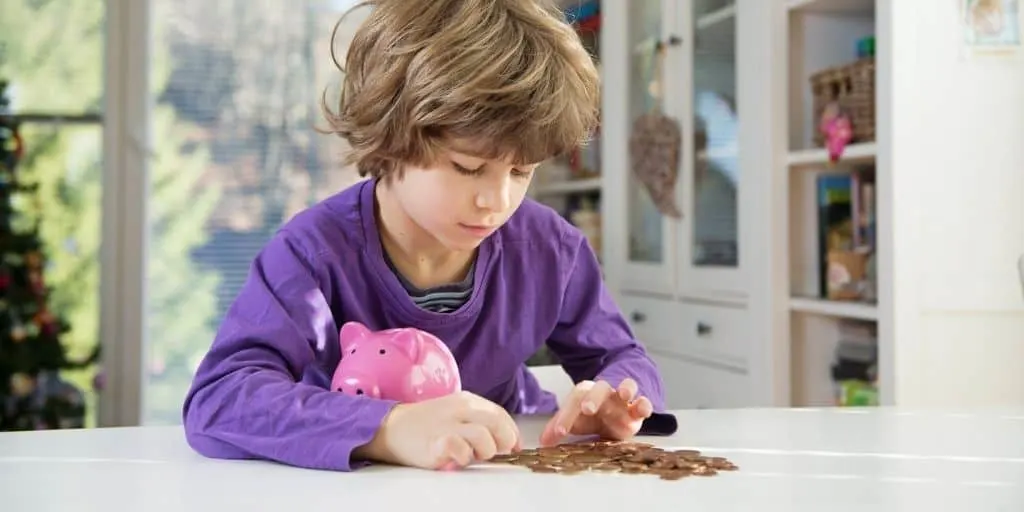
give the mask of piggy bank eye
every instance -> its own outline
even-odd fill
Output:
[[[382,348],[379,350],[379,354],[383,355],[386,354],[386,350]]]
[[[351,349],[350,354],[353,354],[357,351],[354,349],[355,348]]]
[[[357,389],[356,392],[357,395],[363,395],[364,393],[362,389]]]
[[[343,388],[341,387],[337,387],[335,391],[339,392],[343,392]]]

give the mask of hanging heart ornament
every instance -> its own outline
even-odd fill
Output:
[[[676,203],[675,193],[682,142],[682,131],[680,125],[676,120],[656,111],[652,111],[639,116],[633,123],[629,144],[631,168],[636,177],[648,192],[654,204],[662,214],[676,218],[681,218],[682,214]]]

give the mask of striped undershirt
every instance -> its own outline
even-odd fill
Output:
[[[459,282],[426,289],[420,289],[407,280],[397,269],[389,258],[385,258],[390,268],[399,280],[415,304],[422,309],[438,313],[449,313],[457,310],[468,301],[473,291],[474,280],[475,260],[472,264],[465,278]]]

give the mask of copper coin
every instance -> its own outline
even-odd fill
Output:
[[[686,477],[690,475],[689,471],[681,470],[667,470],[658,472],[661,479],[666,480],[678,480]]]
[[[554,446],[523,450],[514,454],[493,457],[492,462],[523,466],[535,472],[546,473],[579,474],[585,472],[619,472],[629,474],[651,474],[665,480],[676,480],[693,475],[706,477],[716,475],[720,471],[732,471],[739,468],[724,457],[705,456],[696,450],[664,450],[647,443],[612,441],[603,440],[561,444]]]
[[[697,457],[701,455],[701,452],[697,450],[690,450],[685,449],[681,450],[676,450],[671,453],[686,457]]]

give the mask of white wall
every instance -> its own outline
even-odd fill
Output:
[[[974,54],[963,43],[958,3],[929,0],[903,0],[896,2],[878,1],[880,41],[891,41],[890,49],[880,49],[879,89],[892,91],[879,97],[881,112],[891,112],[890,123],[880,122],[880,169],[891,169],[889,193],[893,193],[893,230],[883,234],[894,249],[893,286],[895,354],[882,354],[882,359],[894,355],[895,403],[905,406],[1024,403],[1024,373],[1018,373],[1024,362],[1024,302],[1016,269],[1017,258],[1024,252],[1024,51],[999,56]]]

